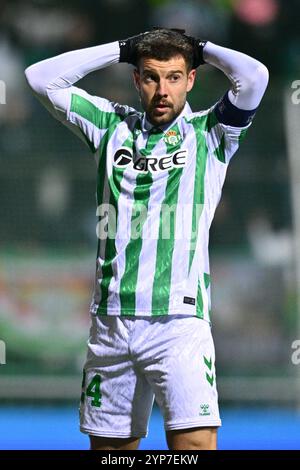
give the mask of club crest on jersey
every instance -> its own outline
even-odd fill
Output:
[[[139,172],[146,173],[149,171],[154,173],[173,169],[174,168],[180,168],[185,166],[188,154],[188,150],[186,149],[178,150],[172,153],[161,156],[152,155],[146,156],[139,154],[133,154],[131,149],[124,147],[116,151],[113,158],[113,165],[118,168],[123,168],[130,167],[134,170]]]
[[[179,144],[181,140],[181,136],[174,130],[170,130],[165,134],[164,139],[165,143],[169,144],[170,145],[174,145],[174,146]]]

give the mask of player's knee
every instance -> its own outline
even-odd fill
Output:
[[[217,429],[212,428],[210,429],[200,429],[192,431],[182,430],[184,431],[169,431],[167,434],[167,440],[168,446],[170,450],[216,450],[217,446]]]
[[[110,438],[94,436],[90,436],[90,450],[137,450],[139,445],[139,438]]]

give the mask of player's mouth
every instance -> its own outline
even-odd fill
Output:
[[[166,111],[171,108],[171,105],[167,103],[158,103],[156,104],[155,104],[153,108],[158,111],[162,112]]]

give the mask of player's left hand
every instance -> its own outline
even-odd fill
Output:
[[[196,68],[201,65],[205,64],[205,61],[203,55],[203,50],[207,42],[208,41],[196,38],[186,35],[185,36],[189,41],[193,48],[194,56],[192,68]]]

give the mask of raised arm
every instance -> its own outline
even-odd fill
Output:
[[[65,53],[49,59],[44,60],[28,67],[25,72],[28,83],[34,93],[40,100],[45,107],[59,120],[64,120],[66,114],[69,109],[72,91],[72,85],[91,72],[119,62],[120,50],[118,41],[110,43]]]
[[[218,68],[225,73],[232,83],[232,87],[217,106],[216,113],[218,118],[222,123],[234,126],[242,127],[248,124],[253,116],[263,96],[267,86],[269,77],[268,70],[262,63],[247,55],[237,51],[226,48],[207,42],[203,49],[203,57],[206,63],[210,64]]]

